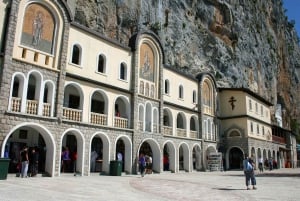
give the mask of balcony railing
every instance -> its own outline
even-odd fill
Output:
[[[17,97],[12,97],[11,111],[14,112],[20,112],[21,110],[21,98]]]
[[[75,109],[69,108],[63,108],[63,118],[68,120],[77,121],[81,121],[82,119],[82,110]]]
[[[177,136],[180,137],[186,137],[186,129],[178,128],[177,127],[176,132]]]
[[[275,142],[279,143],[286,144],[286,139],[282,137],[277,137],[279,136],[272,135],[272,141]]]
[[[44,103],[43,106],[43,116],[45,116],[50,117],[51,113],[51,104],[49,103]]]
[[[38,101],[34,100],[27,100],[26,109],[26,113],[28,114],[37,115],[38,107]]]
[[[192,131],[191,129],[190,134],[190,138],[197,138],[197,131]]]
[[[204,105],[203,108],[203,113],[208,114],[212,114],[212,108],[208,106]]]
[[[120,117],[115,117],[114,120],[114,126],[120,128],[128,128],[128,119]]]
[[[90,122],[93,124],[103,125],[107,125],[107,115],[105,114],[95,113],[91,112],[91,117]]]
[[[172,136],[172,127],[167,126],[163,126],[163,133],[164,135],[168,135]]]

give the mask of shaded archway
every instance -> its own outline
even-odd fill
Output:
[[[90,150],[90,172],[102,172],[109,173],[109,162],[110,158],[109,156],[110,150],[109,152],[110,147],[110,143],[109,139],[107,135],[103,133],[95,133],[91,139]],[[95,158],[95,162],[94,160]]]
[[[242,168],[243,154],[242,150],[241,149],[237,147],[234,147],[229,150],[229,169],[240,169]]]
[[[75,129],[69,129],[62,135],[61,148],[62,153],[67,147],[69,150],[69,160],[71,161],[65,161],[67,162],[66,166],[64,163],[63,156],[63,154],[61,154],[61,160],[60,160],[62,163],[60,167],[60,172],[70,173],[74,173],[83,175],[84,173],[84,154],[85,156],[84,149],[84,140],[83,135],[79,130]],[[76,157],[75,159],[75,155],[76,153]]]
[[[152,156],[152,171],[158,173],[162,172],[161,171],[161,163],[162,159],[160,149],[158,143],[153,139],[145,139],[141,144],[138,151],[137,156],[137,157],[142,153],[146,155],[148,155]]]
[[[197,170],[197,171],[201,170],[202,166],[201,165],[201,149],[200,145],[196,145],[198,144],[194,145],[192,152],[192,162],[193,160],[192,168],[193,170]]]
[[[183,144],[180,144],[178,151],[179,152],[178,155],[179,166],[178,169],[181,170],[185,170],[183,171],[189,172],[190,170],[190,159],[189,148],[187,144],[185,143],[181,143]]]
[[[39,152],[39,160],[40,164],[38,168],[40,173],[44,173],[50,176],[54,176],[55,166],[54,154],[56,149],[54,140],[50,131],[41,125],[33,123],[22,123],[11,130],[8,134],[4,140],[1,152],[1,157],[3,157],[6,150],[9,152],[8,154],[11,160],[11,163],[9,168],[9,172],[13,173],[17,172],[16,166],[19,160],[19,152],[21,148],[25,145],[29,147],[36,147]]]
[[[131,141],[128,136],[119,136],[121,137],[117,138],[115,146],[115,151],[114,155],[116,160],[117,160],[117,154],[119,151],[122,155],[122,171],[127,172],[125,173],[130,174],[132,171],[132,145]]]
[[[167,141],[164,146],[163,151],[163,170],[166,171],[176,172],[176,151],[174,143],[170,141]]]

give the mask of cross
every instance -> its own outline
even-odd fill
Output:
[[[231,104],[232,110],[233,110],[235,106],[234,103],[235,102],[238,100],[234,99],[233,95],[229,100],[228,102]]]

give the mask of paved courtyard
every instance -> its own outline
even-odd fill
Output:
[[[300,199],[300,169],[279,169],[281,170],[267,171],[262,174],[257,174],[257,190],[246,190],[243,171],[212,172],[172,173],[164,173],[147,175],[143,178],[138,175],[104,176],[97,174],[93,174],[89,177],[83,176],[64,175],[52,178],[47,177],[19,178],[9,174],[7,180],[0,180],[0,201],[7,201],[88,201],[92,200],[115,201],[172,201],[170,200],[191,201],[197,200],[214,201],[242,201],[240,200],[251,201],[295,201]]]

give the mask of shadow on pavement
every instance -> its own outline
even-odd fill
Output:
[[[231,191],[234,190],[247,190],[243,188],[244,189],[240,188],[242,189],[229,188],[225,187],[223,188],[214,188],[212,189],[219,190]]]

